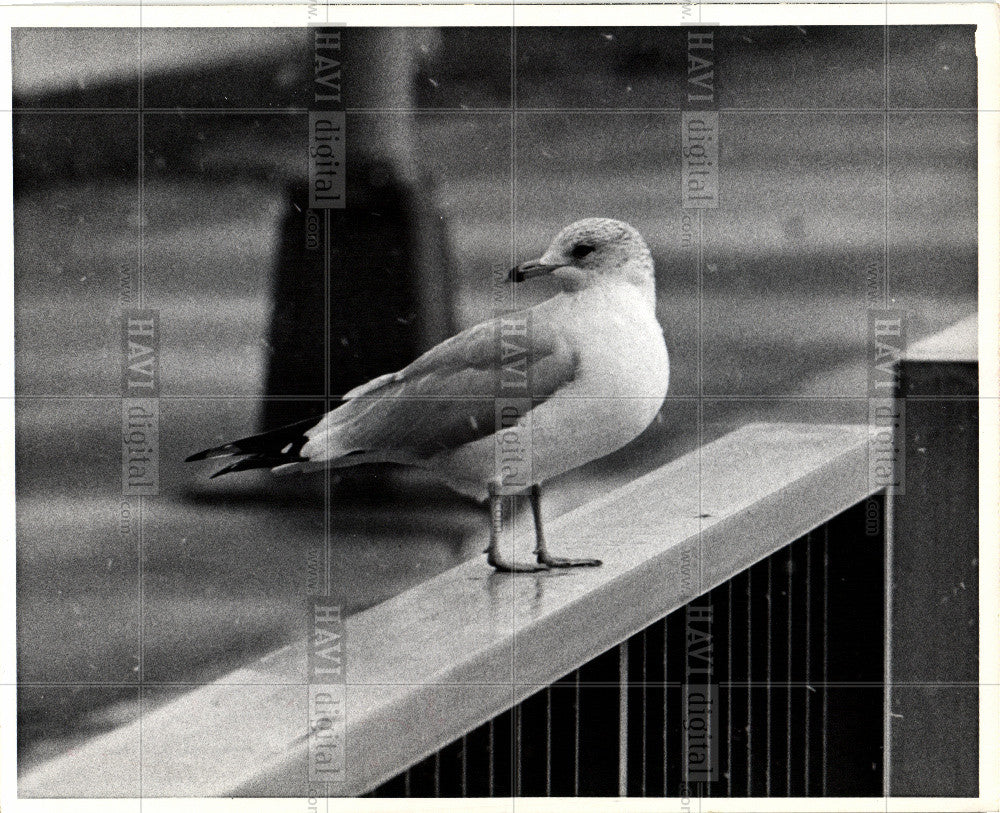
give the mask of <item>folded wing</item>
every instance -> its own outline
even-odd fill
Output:
[[[532,408],[552,397],[577,376],[578,356],[559,331],[545,322],[531,323],[530,311],[505,321],[494,320],[475,326],[436,346],[399,372],[383,376],[346,394],[349,400],[305,434],[309,439],[299,454],[312,462],[323,461],[363,462],[374,461],[416,462],[493,434],[497,430],[496,409],[497,397],[529,398]],[[510,327],[520,324],[523,330]]]

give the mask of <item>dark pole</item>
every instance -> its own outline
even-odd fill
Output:
[[[308,209],[308,178],[304,175],[289,184],[288,201],[274,283],[270,340],[271,350],[262,423],[265,430],[327,410],[326,394],[334,398],[376,376],[402,368],[422,351],[453,333],[448,252],[444,225],[434,206],[432,183],[419,172],[415,145],[413,81],[416,57],[416,32],[398,29],[342,29],[341,34],[343,104],[346,109],[346,209]],[[328,381],[325,346],[329,335]]]

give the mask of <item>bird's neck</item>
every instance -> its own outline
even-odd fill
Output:
[[[607,277],[596,280],[589,285],[572,290],[563,289],[566,295],[576,300],[601,300],[606,302],[627,299],[634,301],[637,299],[647,305],[655,313],[655,286],[653,280],[647,276],[640,277],[627,275],[613,277]]]

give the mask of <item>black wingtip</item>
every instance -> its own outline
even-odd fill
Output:
[[[229,473],[259,469],[270,469],[282,465],[299,462],[307,462],[307,459],[297,456],[288,456],[278,457],[259,455],[251,455],[232,462],[210,475],[209,479],[213,479]]]
[[[321,420],[321,415],[257,435],[252,436],[194,453],[185,459],[185,463],[201,461],[214,458],[238,456],[242,458],[227,465],[210,476],[212,479],[231,472],[262,468],[272,468],[283,464],[305,461],[299,453],[308,440],[305,431],[314,426]]]
[[[233,443],[228,443],[222,446],[210,448],[193,454],[186,458],[184,462],[193,462],[220,457],[225,457],[234,455],[244,453],[239,447],[238,442]]]
[[[240,464],[245,461],[239,460],[227,465],[210,475],[209,479],[213,479],[232,472],[241,470]]]
[[[273,464],[269,461],[263,460],[255,456],[247,458],[242,458],[227,465],[210,475],[209,479],[213,479],[229,473],[246,470],[260,468],[266,468]]]

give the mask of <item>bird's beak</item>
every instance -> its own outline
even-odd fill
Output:
[[[550,273],[562,266],[544,263],[538,260],[531,260],[523,263],[517,266],[510,271],[508,277],[508,282],[522,282],[530,278]]]

